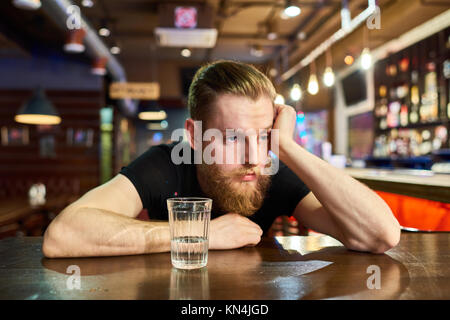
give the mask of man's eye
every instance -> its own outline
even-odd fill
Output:
[[[226,138],[226,142],[230,143],[238,141],[237,140],[237,136],[227,136]]]

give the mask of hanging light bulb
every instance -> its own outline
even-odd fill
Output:
[[[302,92],[301,88],[299,84],[294,84],[290,92],[290,98],[294,101],[298,101],[300,100],[302,96]]]
[[[327,67],[325,70],[324,76],[323,77],[323,81],[326,87],[331,87],[334,85],[335,81],[335,76],[331,67]]]
[[[323,77],[323,81],[326,87],[331,87],[334,85],[335,81],[335,76],[333,72],[332,65],[332,59],[331,48],[328,48],[326,52],[326,66],[325,71]]]
[[[371,68],[372,64],[372,57],[369,49],[368,48],[364,48],[361,55],[361,67],[365,70],[367,70]]]
[[[281,94],[277,94],[275,99],[274,102],[276,104],[285,104],[285,100],[283,96]]]
[[[314,74],[311,74],[309,79],[308,86],[308,91],[311,95],[315,95],[318,93],[319,89],[319,85],[316,74],[312,73]]]

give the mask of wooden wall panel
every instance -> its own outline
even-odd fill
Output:
[[[80,195],[99,184],[100,174],[100,109],[104,104],[103,92],[99,91],[60,91],[50,90],[46,91],[47,96],[57,109],[62,119],[61,124],[42,132],[36,125],[22,125],[14,121],[14,115],[23,103],[31,97],[33,91],[27,90],[0,90],[0,127],[28,127],[29,133],[29,145],[0,145],[0,182],[4,185],[10,185],[12,189],[22,190],[24,185],[39,181],[62,181],[70,185],[79,185]],[[80,129],[93,129],[93,143],[91,147],[68,145],[67,140],[67,128]],[[40,157],[40,139],[46,136],[53,136],[55,141],[55,156],[51,158]],[[8,189],[6,192],[2,192],[4,196],[8,194]]]

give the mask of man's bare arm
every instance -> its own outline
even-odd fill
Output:
[[[124,176],[120,174],[108,182],[90,191],[78,200],[63,210],[52,222],[45,232],[43,246],[43,252],[46,257],[82,257],[127,255],[166,252],[170,251],[170,232],[168,222],[139,221],[135,219],[143,207],[140,197],[133,184]],[[258,244],[263,231],[258,226],[247,218],[234,213],[230,213],[212,220],[210,226],[210,234],[209,249],[231,249]]]
[[[127,255],[170,251],[170,235],[168,222],[154,222],[142,221],[135,219],[143,207],[140,197],[132,183],[124,176],[119,174],[108,182],[90,191],[66,208],[51,222],[44,235],[43,252],[46,257],[79,257],[96,256]]]
[[[302,220],[304,219],[311,228],[326,230],[328,234],[338,238],[347,248],[360,251],[368,251],[380,254],[398,244],[400,237],[400,226],[386,203],[374,192],[364,185],[348,175],[305,150],[293,140],[296,112],[291,106],[278,106],[278,113],[274,128],[280,130],[279,157],[297,176],[301,178],[314,194],[306,197],[299,204],[296,215]]]

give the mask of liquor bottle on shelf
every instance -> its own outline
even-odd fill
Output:
[[[443,106],[447,106],[443,108],[446,108],[447,118],[450,119],[450,59],[444,60],[443,73],[445,79],[447,92],[446,96],[447,100],[447,103],[444,102]],[[450,45],[450,36],[448,44]],[[444,94],[441,95],[444,96]]]
[[[447,116],[449,120],[450,118],[450,102],[448,102],[447,107]]]
[[[399,68],[401,72],[407,72],[409,68],[410,61],[409,58],[405,57],[404,57],[400,60],[399,64]]]
[[[419,118],[419,106],[420,100],[419,93],[419,89],[417,85],[413,85],[411,88],[411,96],[410,101],[411,99],[411,104],[410,121],[413,124],[418,122]]]
[[[403,104],[400,109],[400,125],[404,127],[408,125],[408,109],[407,105]]]
[[[420,114],[421,122],[432,122],[438,120],[438,92],[437,75],[435,69],[435,63],[431,62],[426,64],[426,68],[428,72],[425,74],[424,81],[424,93],[422,96],[422,105],[420,110]]]
[[[387,126],[390,128],[394,128],[398,126],[399,124],[399,114],[401,105],[400,104],[398,101],[394,101],[389,104],[389,105],[387,117]]]
[[[409,143],[410,154],[414,156],[420,156],[420,149],[419,147],[422,139],[420,134],[419,134],[417,130],[410,130],[410,145]]]
[[[447,88],[450,83],[448,79],[450,78],[450,60],[448,59],[442,63],[442,72],[438,82],[439,82],[439,118],[443,121],[447,119],[447,111],[448,93]]]

